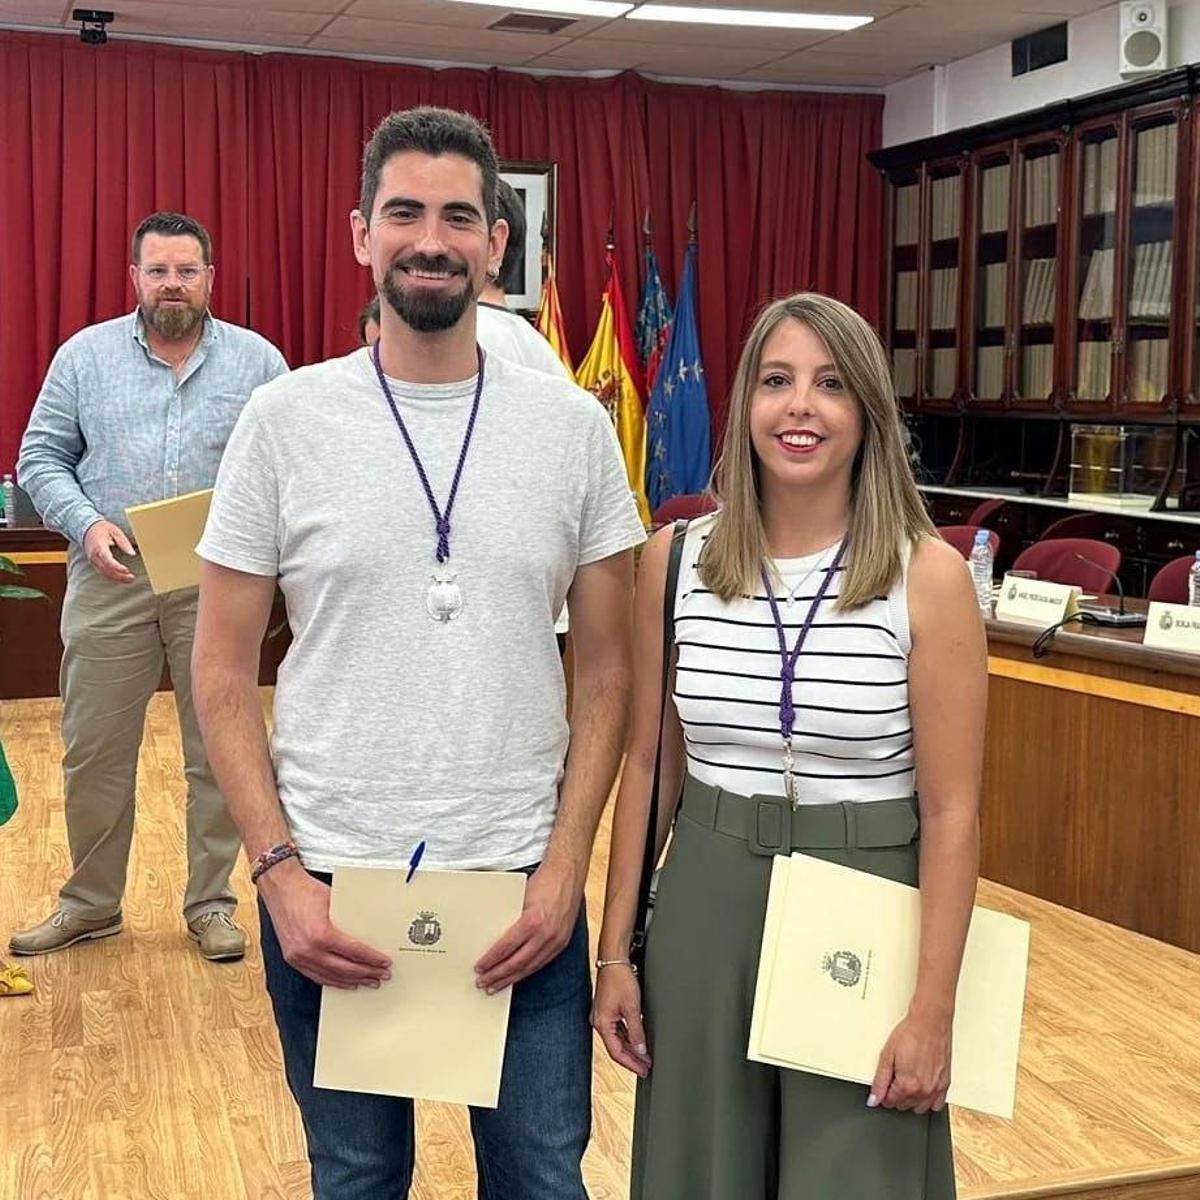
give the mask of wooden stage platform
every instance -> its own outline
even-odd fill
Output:
[[[152,702],[139,780],[137,829],[122,936],[26,962],[38,988],[31,998],[0,999],[0,1200],[305,1200],[309,1195],[300,1125],[285,1087],[257,949],[240,965],[204,965],[186,938],[178,910],[183,887],[183,773],[171,698],[160,693]],[[960,1200],[1200,1200],[1200,957],[995,885],[983,884],[981,902],[1029,918],[1035,926],[1017,1116],[1012,1122],[954,1113]],[[21,701],[0,708],[0,733],[21,788],[21,808],[0,834],[0,937],[43,916],[69,865],[63,824],[57,701]],[[624,1200],[633,1088],[596,1045],[595,1135],[585,1165],[592,1200]],[[421,1160],[413,1200],[469,1200],[475,1195],[469,1136],[461,1113],[433,1105],[420,1107]],[[607,822],[601,832],[589,884],[589,905],[596,930],[607,854]],[[236,872],[240,920],[258,932],[244,862]]]

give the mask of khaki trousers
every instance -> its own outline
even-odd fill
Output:
[[[63,702],[65,812],[74,871],[60,891],[62,908],[94,920],[119,913],[125,884],[134,820],[137,765],[147,705],[160,680],[165,653],[173,685],[181,732],[185,767],[188,880],[182,908],[189,921],[212,909],[231,912],[237,903],[227,883],[240,846],[238,833],[212,775],[198,727],[191,692],[190,665],[199,590],[185,589],[159,596],[153,594],[140,559],[125,560],[137,577],[132,584],[116,584],[99,575],[73,546],[61,624],[64,652],[60,672],[60,690]]]
[[[761,840],[782,842],[774,852],[795,850],[911,885],[918,881],[918,823],[915,802],[819,806],[801,811],[786,830],[787,817],[689,778],[659,887],[647,941],[643,1005],[653,1066],[648,1080],[638,1080],[633,1140],[632,1200],[955,1200],[955,1186],[949,1116],[866,1108],[867,1086],[747,1061],[746,1055],[773,852]]]

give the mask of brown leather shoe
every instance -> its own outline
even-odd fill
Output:
[[[189,936],[199,944],[199,951],[205,959],[216,961],[236,960],[244,956],[246,945],[246,936],[237,926],[229,914],[221,910],[211,910],[188,923]]]
[[[60,950],[84,940],[105,938],[121,932],[123,925],[121,914],[97,920],[81,917],[63,909],[58,909],[38,925],[11,935],[9,947],[12,954],[25,956],[43,954]]]

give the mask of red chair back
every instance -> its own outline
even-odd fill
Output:
[[[717,505],[712,496],[707,493],[678,495],[665,501],[654,510],[651,519],[652,525],[657,528],[677,520],[689,520],[715,511]]]
[[[1035,572],[1039,579],[1076,586],[1091,594],[1103,595],[1115,590],[1110,574],[1119,571],[1121,560],[1120,550],[1106,542],[1083,538],[1066,538],[1039,541],[1019,554],[1013,565],[1013,570],[1029,570]],[[1095,565],[1080,560],[1081,555]]]
[[[1008,502],[1002,498],[990,498],[977,505],[967,518],[967,524],[991,528],[988,519]]]
[[[1190,569],[1195,561],[1194,555],[1187,555],[1175,559],[1163,566],[1155,575],[1150,585],[1147,597],[1148,601],[1154,601],[1186,605],[1189,601],[1188,586]]]
[[[1108,529],[1112,527],[1112,519],[1109,515],[1101,513],[1075,513],[1054,521],[1039,536],[1039,541],[1054,540],[1069,538],[1081,538],[1100,539]]]
[[[969,559],[974,543],[976,534],[981,527],[973,524],[938,526],[938,532],[945,541],[952,545],[962,554],[965,559]],[[994,531],[989,531],[989,542],[994,560],[998,554],[1000,545],[999,535]]]

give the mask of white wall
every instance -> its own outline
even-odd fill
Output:
[[[1011,73],[1011,51],[1009,43],[919,74],[887,89],[883,123],[884,145],[892,145],[1031,110],[1061,100],[1117,86],[1123,82],[1117,70],[1119,3],[1068,22],[1068,61],[1014,78]],[[1174,67],[1200,61],[1200,0],[1173,0],[1169,5],[1169,65]]]

